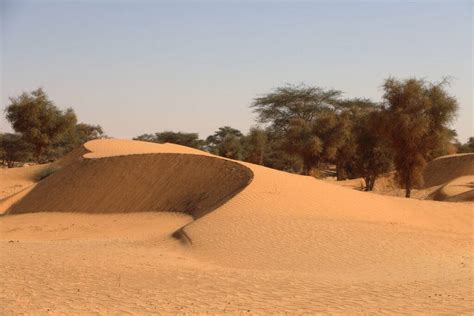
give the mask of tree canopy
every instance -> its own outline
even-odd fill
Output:
[[[457,100],[448,93],[445,88],[448,82],[444,80],[439,83],[433,83],[420,79],[412,78],[404,80],[388,78],[383,85],[384,91],[383,99],[386,109],[383,117],[385,124],[387,135],[394,153],[394,162],[400,184],[405,188],[406,196],[410,198],[410,193],[413,188],[423,183],[422,173],[427,161],[434,158],[437,151],[444,146],[449,139],[449,131],[448,126],[454,118],[458,107]]]
[[[286,131],[290,125],[290,121],[294,119],[300,119],[307,122],[311,122],[315,119],[315,115],[325,108],[336,106],[342,93],[337,90],[326,90],[322,88],[304,85],[285,85],[287,86],[277,88],[273,91],[265,95],[255,98],[251,106],[258,115],[257,122],[264,123],[269,123],[271,128],[275,130]]]
[[[229,126],[225,126],[219,128],[214,134],[207,137],[206,141],[208,150],[212,153],[228,158],[235,159],[242,159],[242,140],[243,134],[238,130]]]
[[[0,134],[0,158],[7,167],[10,168],[14,167],[16,162],[29,160],[31,155],[31,146],[26,142],[25,142],[20,134],[4,133],[6,134]]]
[[[15,98],[10,98],[10,104],[6,109],[6,117],[16,132],[21,134],[24,140],[33,146],[35,159],[40,162],[44,152],[62,136],[75,127],[77,120],[75,113],[71,108],[64,111],[60,110],[48,97],[44,91],[40,88],[30,93],[24,93]]]
[[[282,147],[288,154],[296,156],[303,162],[302,174],[309,174],[312,168],[318,165],[322,159],[334,159],[338,148],[344,142],[344,120],[339,119],[338,112],[341,92],[336,90],[327,90],[317,87],[302,85],[296,86],[289,85],[278,88],[263,96],[256,98],[251,106],[258,115],[258,122],[268,124],[268,128],[274,133],[283,138]]]

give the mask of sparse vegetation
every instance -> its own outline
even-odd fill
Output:
[[[40,181],[61,170],[61,167],[57,165],[51,164],[42,169],[37,173],[35,178],[36,178],[37,181]]]
[[[413,188],[421,184],[423,168],[428,161],[438,156],[456,152],[474,152],[474,137],[464,144],[456,141],[456,132],[448,128],[457,111],[457,100],[446,92],[446,81],[437,84],[418,79],[399,80],[390,78],[385,81],[383,102],[379,104],[365,98],[342,99],[342,91],[304,85],[286,85],[254,99],[251,107],[257,115],[257,126],[252,127],[246,135],[233,127],[223,126],[204,140],[196,133],[165,131],[152,134],[143,134],[133,139],[159,143],[173,143],[208,151],[219,156],[247,161],[286,171],[308,175],[326,174],[323,169],[330,165],[335,165],[337,181],[362,177],[365,181],[365,191],[371,191],[378,176],[395,169],[400,184],[405,188],[407,198]],[[75,147],[89,140],[106,137],[101,126],[78,123],[74,111],[70,109],[63,111],[56,107],[43,90],[39,89],[10,99],[11,103],[6,109],[6,116],[17,134],[3,134],[0,143],[0,159],[11,168],[16,161],[26,161],[34,158],[38,162],[54,160],[64,155]],[[47,168],[38,178],[44,178],[58,170]]]

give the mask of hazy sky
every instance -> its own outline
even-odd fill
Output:
[[[128,138],[144,133],[169,130],[197,132],[204,138],[221,126],[230,125],[245,132],[253,125],[255,116],[249,108],[253,98],[285,83],[304,83],[343,90],[346,97],[367,97],[379,102],[382,92],[380,86],[389,75],[401,78],[415,76],[438,82],[444,75],[453,77],[450,92],[458,98],[461,108],[455,126],[462,141],[473,134],[473,16],[473,1],[419,2],[408,1],[348,2],[276,2],[234,1],[230,2],[140,1],[1,1],[1,109],[8,105],[8,98],[42,86],[60,108],[73,107],[80,121],[102,125],[109,136]],[[9,130],[9,126],[1,115],[0,130]]]

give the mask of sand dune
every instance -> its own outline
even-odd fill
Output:
[[[41,181],[32,192],[11,208],[10,214],[37,212],[125,213],[132,212],[183,212],[198,218],[219,206],[238,192],[250,182],[253,175],[250,169],[234,162],[206,156],[164,153],[158,155],[150,154],[94,159],[87,159],[74,163]]]
[[[474,154],[459,154],[440,157],[430,162],[427,167],[424,173],[425,185],[425,190],[429,192],[426,198],[440,201],[461,202],[474,201]]]
[[[2,214],[14,204],[18,202],[32,190],[37,181],[38,175],[44,169],[48,168],[49,164],[44,164],[42,165],[27,166],[19,168],[14,168],[0,169],[0,214]]]
[[[29,166],[18,168],[5,168],[7,169],[0,168],[0,201],[9,197],[23,190],[36,183],[37,179],[37,174],[43,169],[47,168],[48,164],[43,165],[39,165]]]
[[[466,154],[460,154],[444,156],[435,159],[430,162],[425,169],[424,174],[424,187],[426,188],[445,184],[459,177],[471,175],[474,175],[474,153],[468,153]]]
[[[440,187],[430,194],[429,198],[435,200],[439,201],[460,202],[474,201],[474,176],[462,176],[455,179]]]
[[[469,314],[474,312],[472,250],[473,225],[472,204],[414,200],[354,191],[309,177],[290,174],[251,164],[231,161],[178,145],[112,140],[88,142],[86,160],[72,163],[37,185],[30,193],[11,209],[11,213],[48,212],[4,216],[0,218],[2,257],[0,276],[6,283],[0,293],[0,302],[6,311],[66,312],[195,313],[428,313]],[[178,230],[183,232],[193,243],[183,244],[171,236]],[[183,211],[194,216],[194,220],[184,215],[140,211]],[[186,198],[193,203],[192,209],[186,208]],[[206,196],[194,192],[207,192]]]

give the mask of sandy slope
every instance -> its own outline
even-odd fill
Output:
[[[163,213],[102,214],[40,213],[5,216],[0,219],[1,252],[0,277],[5,284],[1,287],[0,302],[7,312],[125,312],[138,313],[165,312],[204,313],[244,312],[257,313],[362,313],[431,313],[468,314],[474,312],[472,250],[473,225],[472,204],[410,200],[355,191],[306,177],[281,172],[250,164],[243,164],[253,172],[253,179],[243,190],[217,209],[194,221],[188,217]],[[89,142],[86,147],[93,152],[85,155],[89,158],[148,153],[168,153],[201,154],[201,152],[176,145],[161,145],[117,140]],[[182,244],[170,235],[184,225],[183,230],[193,243]]]
[[[440,201],[461,202],[465,202],[474,201],[474,154],[459,154],[440,157],[430,162],[427,167],[424,174],[425,184],[425,190],[431,192],[426,198]]]
[[[43,169],[48,168],[49,164],[44,164],[42,165],[37,165],[14,168],[0,168],[0,214],[2,214],[14,204],[21,200],[24,197],[32,190],[37,182],[38,175]]]
[[[429,198],[435,200],[441,201],[460,202],[465,202],[474,201],[474,174],[469,176],[462,176],[454,179],[436,189],[433,193],[430,194]]]
[[[198,155],[164,153],[158,154],[133,155],[122,157],[111,157],[78,161],[50,176],[38,184],[32,192],[11,208],[10,213],[14,214],[46,211],[51,212],[115,213],[144,212],[184,212],[196,218],[208,213],[236,194],[251,181],[253,174],[249,169],[238,163],[217,158]]]
[[[23,190],[36,183],[36,176],[42,169],[47,168],[48,164],[44,164],[42,165],[38,165],[21,167],[17,168],[0,168],[0,201],[9,197]]]
[[[443,156],[430,161],[424,172],[424,187],[426,188],[445,184],[459,177],[471,175],[474,175],[474,153],[469,153],[465,154],[460,154]]]

